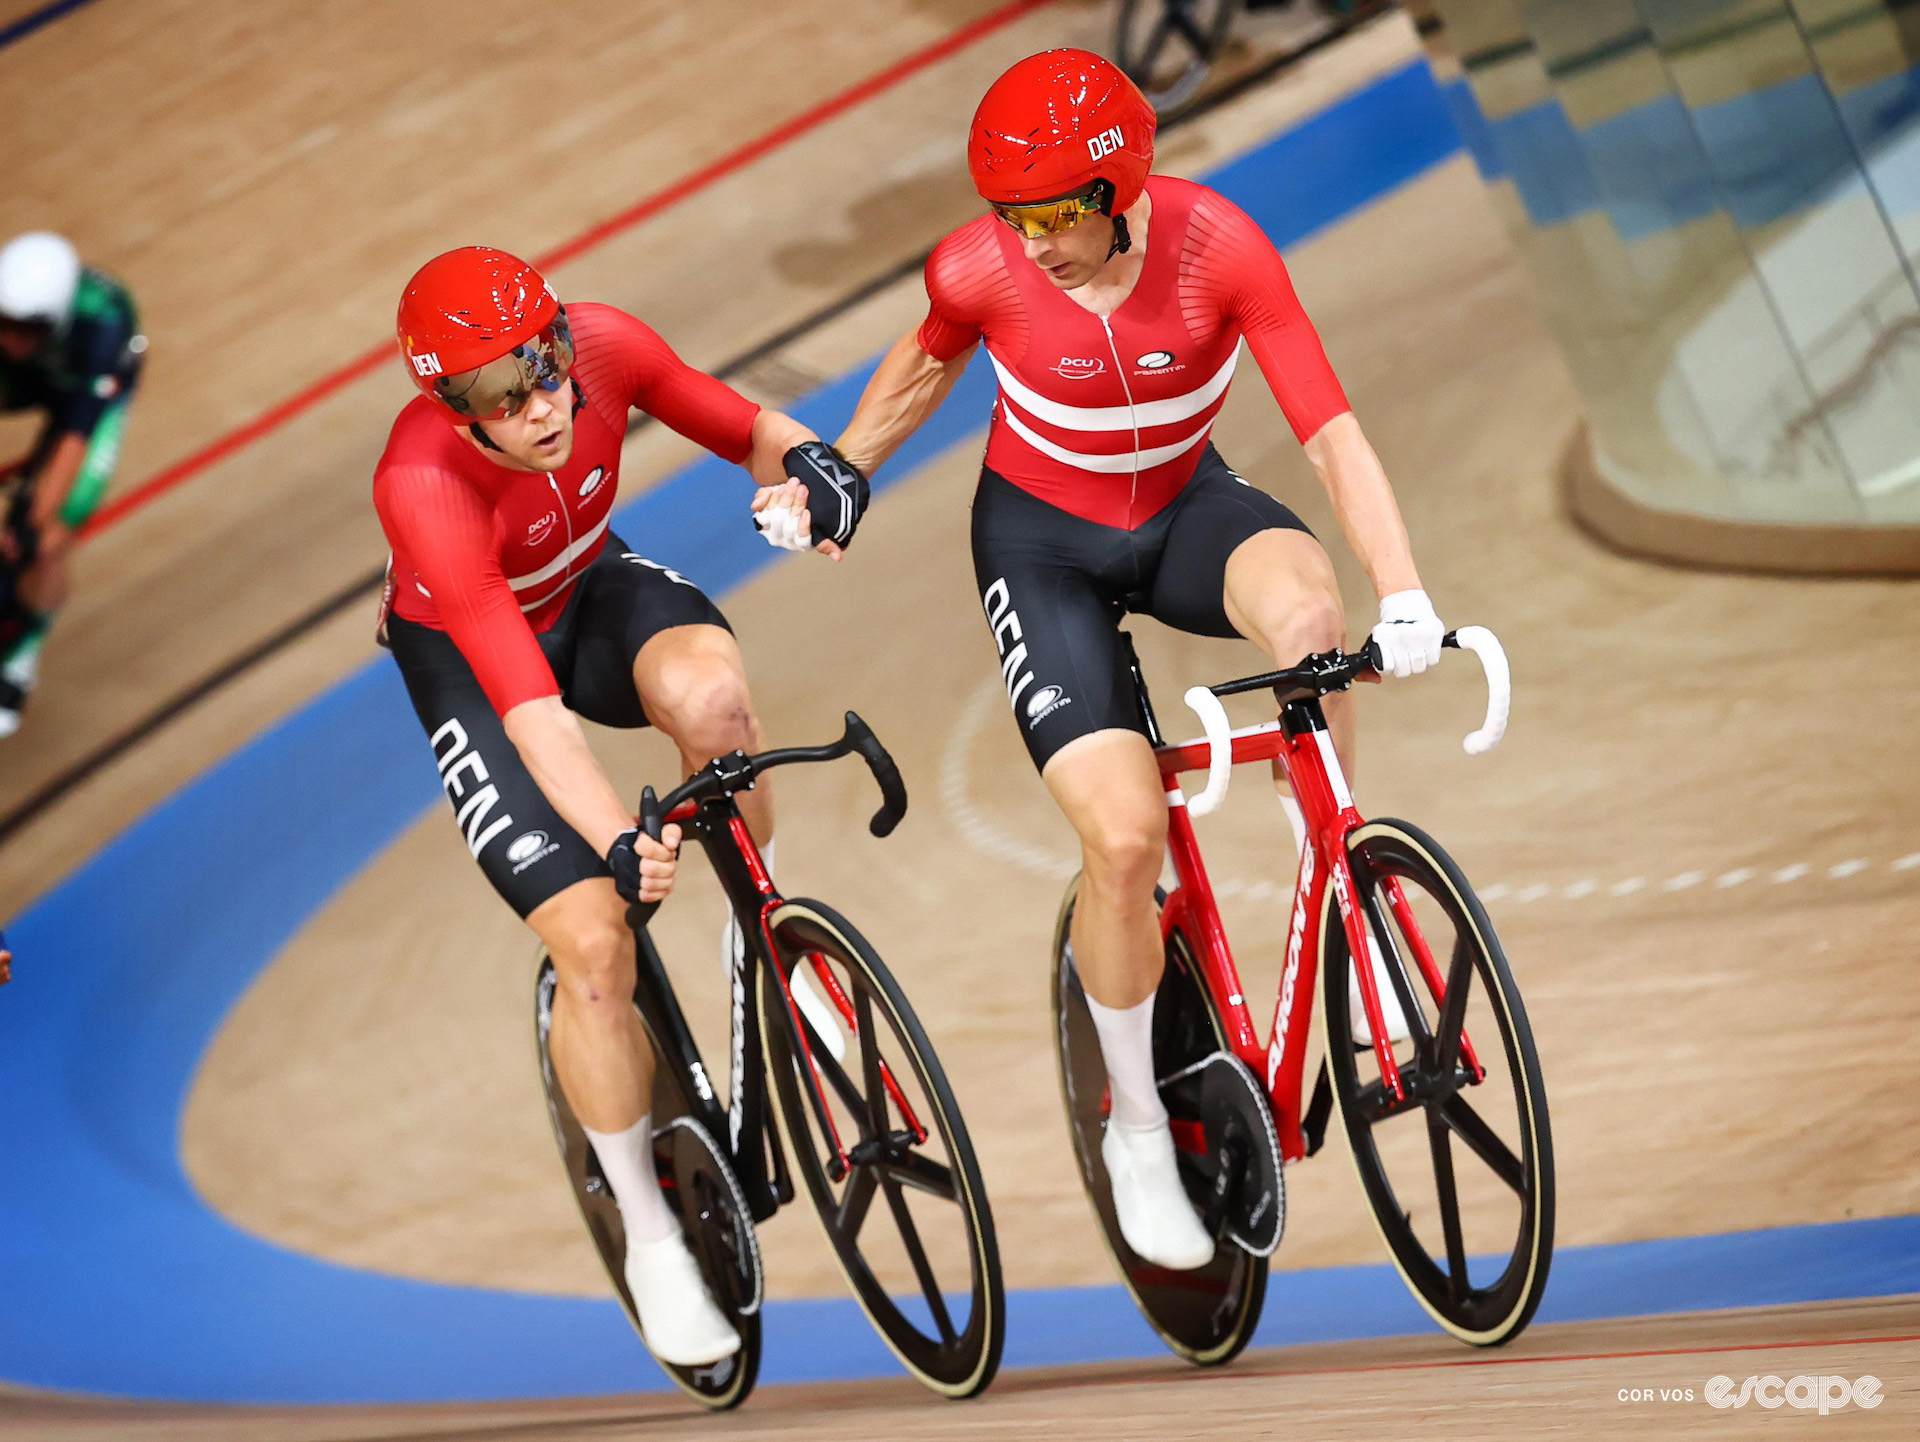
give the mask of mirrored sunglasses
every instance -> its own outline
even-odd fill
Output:
[[[513,417],[523,408],[536,388],[552,393],[567,381],[574,359],[574,346],[565,313],[562,309],[543,331],[501,357],[474,369],[435,380],[436,393],[450,407],[470,421],[498,420]]]

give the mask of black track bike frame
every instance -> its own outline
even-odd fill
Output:
[[[906,811],[906,791],[891,758],[859,716],[848,711],[842,738],[826,746],[777,750],[750,756],[738,751],[709,763],[666,797],[656,800],[650,787],[643,795],[640,824],[656,840],[667,822],[681,825],[683,838],[700,844],[721,884],[745,943],[730,963],[730,1094],[723,1105],[647,928],[660,903],[634,903],[626,916],[636,938],[636,1001],[654,1041],[660,1065],[670,1068],[692,1113],[723,1146],[756,1222],[765,1221],[795,1196],[778,1129],[771,1125],[757,997],[764,966],[772,969],[785,1003],[797,1055],[810,1056],[807,1028],[795,1011],[789,984],[774,950],[767,919],[782,902],[735,801],[738,792],[751,789],[757,776],[778,766],[828,761],[859,753],[882,790],[883,803],[869,824],[874,836],[889,835]],[[805,1066],[805,1090],[818,1118],[825,1119],[826,1107],[815,1068]]]

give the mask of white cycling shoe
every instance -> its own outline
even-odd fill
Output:
[[[707,1366],[739,1351],[740,1336],[715,1303],[683,1238],[677,1231],[672,1236],[653,1242],[629,1245],[624,1274],[648,1349],[662,1362],[683,1367]]]
[[[1389,1043],[1403,1042],[1410,1038],[1410,1028],[1387,971],[1383,954],[1377,939],[1369,935],[1368,942],[1376,990],[1380,1003]],[[1348,977],[1350,1032],[1355,1045],[1364,1049],[1372,1046],[1372,1033],[1366,1016],[1356,968],[1350,965]]]
[[[1206,1265],[1214,1256],[1215,1244],[1203,1227],[1180,1180],[1171,1131],[1167,1124],[1141,1131],[1109,1122],[1102,1144],[1102,1153],[1111,1184],[1113,1202],[1121,1233],[1128,1246],[1143,1259],[1172,1270],[1192,1270]]]

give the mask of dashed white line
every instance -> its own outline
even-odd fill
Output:
[[[982,853],[1036,875],[1063,881],[1078,871],[1078,859],[1029,843],[988,818],[972,801],[968,791],[967,755],[986,719],[1004,704],[1004,691],[996,679],[990,679],[964,706],[941,761],[941,795],[949,817],[967,842]],[[1609,884],[1589,877],[1557,887],[1543,881],[1519,885],[1502,880],[1476,889],[1483,902],[1511,901],[1528,905],[1550,897],[1577,901],[1603,892],[1621,900],[1656,886],[1664,893],[1677,893],[1697,887],[1712,874],[1703,869],[1690,869],[1661,880],[1640,874]],[[1795,862],[1766,872],[1751,866],[1737,866],[1712,876],[1715,889],[1732,889],[1762,877],[1776,885],[1790,884],[1816,874],[1813,863]],[[1219,898],[1261,901],[1290,899],[1294,890],[1291,877],[1252,880],[1224,879],[1213,883]],[[1870,858],[1854,857],[1824,867],[1822,875],[1831,880],[1849,879],[1875,869]],[[1884,870],[1899,873],[1920,870],[1920,850],[1887,862]]]

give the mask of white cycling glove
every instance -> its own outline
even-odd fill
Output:
[[[753,514],[754,522],[769,545],[777,549],[798,552],[813,550],[810,529],[804,531],[800,525],[802,512],[788,508],[769,506]]]
[[[1400,679],[1420,672],[1439,662],[1445,630],[1424,590],[1403,590],[1384,596],[1380,602],[1380,621],[1371,634],[1380,651],[1382,671]]]

